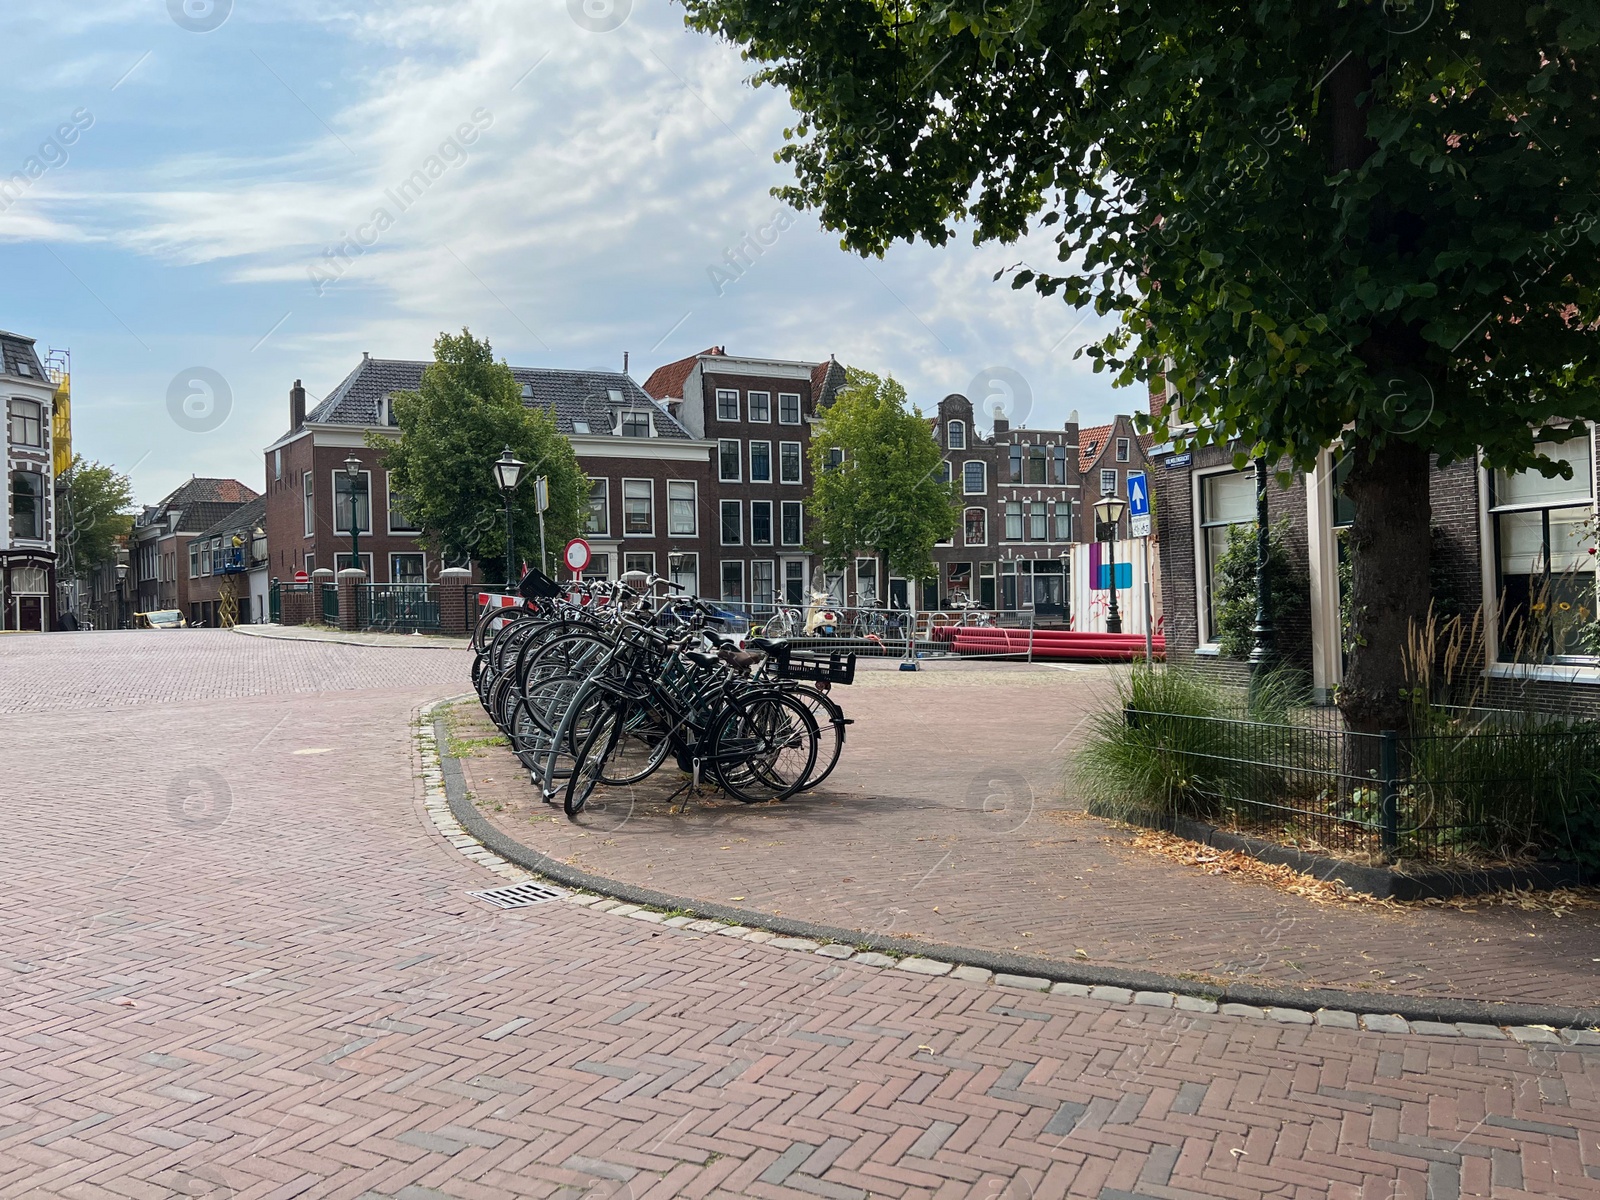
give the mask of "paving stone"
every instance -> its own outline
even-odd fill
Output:
[[[1173,993],[1168,992],[1138,991],[1133,997],[1133,1003],[1141,1005],[1158,1008],[1173,1008],[1175,1004],[1175,997]]]
[[[855,952],[852,947],[839,943],[829,943],[817,947],[815,953],[820,956],[835,959],[849,959]]]
[[[1360,1028],[1360,1019],[1357,1013],[1344,1010],[1320,1009],[1313,1014],[1314,1021],[1318,1025],[1336,1029],[1353,1030]]]
[[[1563,1029],[1559,1031],[1562,1041],[1569,1045],[1586,1046],[1595,1046],[1600,1045],[1600,1030],[1592,1029]]]
[[[640,910],[628,914],[631,918],[651,923],[662,924],[666,921],[665,913],[647,910]]]
[[[1535,1044],[1559,1044],[1561,1040],[1554,1029],[1538,1026],[1511,1026],[1508,1031],[1511,1037],[1520,1043]]]
[[[1090,996],[1092,988],[1087,985],[1063,981],[1054,983],[1050,993],[1081,998],[1086,998]]]
[[[1174,1004],[1177,1009],[1190,1012],[1211,1014],[1218,1011],[1218,1002],[1209,998],[1179,994],[1175,996]]]
[[[666,918],[663,924],[669,927],[681,929],[687,928],[694,923],[694,918],[681,915]]]
[[[630,904],[620,904],[615,907],[608,909],[615,915],[630,916],[641,911],[641,906]]]
[[[1409,1024],[1404,1018],[1393,1014],[1364,1014],[1361,1018],[1362,1027],[1370,1032],[1396,1034],[1409,1032]]]
[[[1414,1020],[1410,1022],[1412,1033],[1421,1035],[1447,1037],[1462,1037],[1461,1031],[1455,1024],[1430,1021]]]
[[[1112,986],[1095,986],[1090,989],[1089,994],[1092,999],[1116,1003],[1127,1003],[1131,1002],[1133,994],[1130,989]]]
[[[742,925],[722,925],[716,932],[723,936],[736,937],[741,938],[752,930]]]
[[[970,982],[981,983],[987,983],[992,977],[992,972],[984,968],[963,964],[954,967],[951,973],[951,977]]]
[[[622,902],[615,899],[607,897],[598,899],[592,906],[593,909],[599,911],[613,911],[625,907]]]
[[[743,934],[743,940],[763,944],[769,943],[775,941],[778,936],[767,930],[750,930]]]
[[[1506,1032],[1498,1026],[1477,1023],[1457,1022],[1457,1028],[1464,1037],[1488,1040],[1505,1040],[1507,1036]]]
[[[581,906],[591,906],[599,904],[603,898],[597,895],[585,893],[570,893],[564,898],[567,902]]]
[[[1269,1006],[1265,1010],[1266,1016],[1270,1019],[1281,1023],[1309,1025],[1313,1023],[1313,1013],[1304,1010],[1282,1007]]]
[[[1219,1011],[1220,1015],[1250,1018],[1263,1018],[1266,1012],[1262,1007],[1230,1002],[1220,1004]]]
[[[813,940],[797,937],[781,936],[773,939],[769,944],[773,947],[778,949],[813,952],[819,949],[821,944]]]
[[[719,933],[726,927],[722,922],[706,919],[691,919],[684,927],[695,932],[711,934]]]
[[[893,957],[870,951],[857,954],[852,960],[853,962],[869,966],[882,968],[895,966],[896,961]]]
[[[994,977],[994,983],[998,986],[1025,990],[1040,991],[1049,991],[1052,982],[1046,978],[998,973]]]
[[[940,976],[948,974],[954,968],[951,963],[915,956],[901,959],[897,965],[899,970],[921,975]]]

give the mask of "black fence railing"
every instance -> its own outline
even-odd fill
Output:
[[[1361,733],[1345,729],[1334,714],[1308,710],[1283,723],[1144,711],[1129,706],[1124,718],[1147,748],[1166,787],[1168,812],[1252,831],[1301,848],[1378,861],[1538,857],[1569,860],[1595,837],[1590,825],[1600,828],[1600,731],[1589,725],[1497,721],[1491,713],[1440,731]]]
[[[420,584],[364,584],[356,586],[357,622],[360,628],[404,632],[438,630],[440,626],[440,608],[438,598],[438,585]]]

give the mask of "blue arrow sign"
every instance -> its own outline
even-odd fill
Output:
[[[1149,492],[1146,477],[1143,471],[1130,471],[1126,477],[1126,487],[1128,499],[1128,516],[1132,518],[1148,516],[1150,512]]]

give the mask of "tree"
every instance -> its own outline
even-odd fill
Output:
[[[785,88],[801,117],[779,155],[797,175],[778,195],[819,214],[851,250],[877,255],[898,238],[942,244],[967,222],[976,241],[1011,242],[1029,230],[1053,230],[1057,262],[1013,267],[1011,284],[1119,316],[1120,329],[1087,352],[1126,385],[1166,367],[1196,442],[1233,443],[1241,463],[1257,455],[1307,468],[1332,441],[1351,457],[1354,647],[1340,702],[1354,729],[1392,727],[1404,716],[1402,651],[1408,621],[1427,609],[1430,452],[1444,462],[1482,451],[1491,466],[1559,473],[1533,446],[1553,419],[1593,420],[1600,405],[1595,248],[1600,242],[1600,104],[1596,103],[1600,9],[1589,0],[1253,0],[1252,4],[1149,0],[683,0],[690,25],[735,39],[760,66],[755,81]]]
[[[844,570],[862,550],[884,554],[890,573],[913,581],[935,574],[931,553],[934,544],[951,536],[958,520],[954,482],[942,480],[943,458],[925,417],[908,406],[905,390],[896,380],[849,368],[846,381],[813,429],[810,449],[813,485],[809,516],[813,547],[830,569]],[[829,461],[834,448],[843,451],[842,462]]]
[[[369,445],[384,449],[383,463],[409,517],[424,530],[423,540],[447,562],[476,561],[485,579],[502,583],[505,572],[504,502],[491,466],[507,446],[527,467],[512,502],[518,559],[537,563],[540,547],[533,479],[541,474],[549,478],[549,507],[544,517],[548,542],[557,547],[580,531],[581,514],[587,511],[588,484],[571,446],[546,413],[523,406],[520,387],[505,362],[495,362],[491,346],[464,329],[459,337],[441,333],[434,344],[435,361],[425,368],[419,391],[397,393],[392,400],[399,438],[370,433]]]
[[[86,460],[78,454],[62,477],[61,501],[61,528],[57,541],[62,551],[62,574],[64,578],[85,579],[99,568],[115,560],[117,543],[129,533],[132,523],[132,489],[130,479],[110,466]]]

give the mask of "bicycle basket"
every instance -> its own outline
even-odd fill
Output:
[[[778,678],[817,682],[844,686],[853,683],[856,665],[855,653],[844,654],[836,651],[826,655],[795,652],[786,646],[777,648],[775,656]]]
[[[553,598],[561,594],[562,590],[560,586],[537,568],[530,568],[521,579],[518,591],[525,599],[530,600]]]

